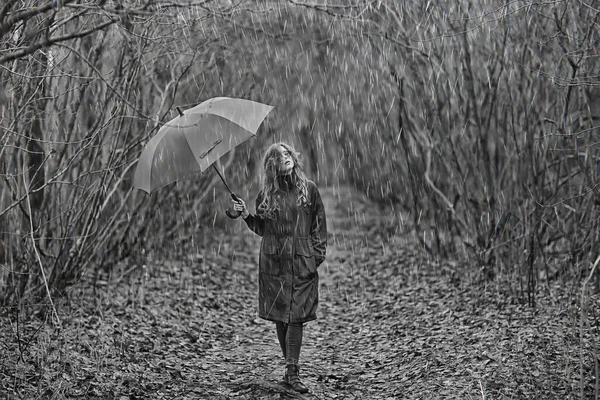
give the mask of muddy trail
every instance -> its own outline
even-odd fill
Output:
[[[190,254],[179,260],[149,260],[143,267],[125,266],[102,279],[94,291],[82,284],[72,292],[71,302],[60,308],[62,331],[40,321],[18,321],[14,314],[2,316],[1,334],[3,347],[0,369],[0,398],[107,399],[522,399],[538,397],[543,399],[592,398],[594,393],[592,349],[584,347],[591,340],[581,340],[573,312],[553,295],[541,300],[536,310],[513,301],[498,287],[477,282],[459,271],[457,262],[431,262],[401,220],[391,226],[387,221],[391,217],[348,188],[321,188],[330,232],[327,260],[320,268],[320,300],[317,320],[306,324],[301,357],[301,378],[311,392],[301,396],[281,384],[284,367],[273,324],[256,316],[257,272],[259,239],[238,219],[234,235],[215,232],[214,241],[204,254]]]

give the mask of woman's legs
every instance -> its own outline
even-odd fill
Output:
[[[299,379],[298,373],[299,369],[298,366],[302,342],[303,330],[303,323],[294,323],[286,324],[282,322],[276,322],[277,335],[286,363],[286,370],[285,381],[295,390],[302,393],[308,392],[308,390]]]
[[[303,323],[292,323],[288,324],[278,321],[276,324],[277,336],[284,358],[286,361],[286,365],[292,364],[293,365],[298,365],[300,353],[302,343],[303,331]]]
[[[290,323],[287,328],[286,341],[286,365],[298,365],[299,361],[300,352],[302,343],[303,331],[303,323]]]
[[[282,322],[277,321],[276,324],[277,335],[278,339],[284,358],[285,359],[287,359],[287,350],[286,339],[288,327],[288,325]]]

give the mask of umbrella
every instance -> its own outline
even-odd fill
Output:
[[[274,107],[245,99],[218,97],[213,98],[185,111],[178,110],[179,116],[166,123],[146,145],[138,161],[134,177],[133,186],[148,193],[183,178],[206,170],[212,165],[233,198],[237,199],[227,184],[223,176],[214,163],[233,148],[254,136],[264,119]]]

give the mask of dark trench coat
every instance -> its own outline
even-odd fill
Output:
[[[326,218],[320,194],[315,183],[308,180],[308,204],[299,206],[296,203],[297,195],[294,190],[285,189],[281,192],[280,209],[273,220],[250,214],[245,220],[249,228],[262,237],[259,261],[259,280],[258,309],[259,317],[268,320],[289,323],[302,323],[317,319],[318,291],[319,280],[317,268],[325,260],[327,240]],[[262,191],[256,198],[256,210],[262,201]]]

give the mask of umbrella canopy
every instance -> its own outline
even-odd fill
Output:
[[[133,186],[148,193],[182,178],[205,170],[221,157],[232,149],[255,135],[260,125],[274,107],[249,100],[223,97],[210,99],[186,111],[179,110],[180,115],[164,125],[148,143],[139,158],[134,177]]]

